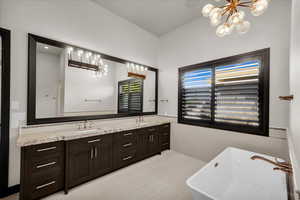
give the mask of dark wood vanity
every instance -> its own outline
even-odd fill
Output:
[[[21,184],[20,199],[25,200],[38,199],[54,193],[63,189],[67,194],[69,189],[73,187],[106,174],[144,159],[160,153],[165,150],[170,149],[170,123],[161,125],[136,129],[127,131],[89,137],[74,140],[54,142],[29,146],[22,147],[21,152]]]

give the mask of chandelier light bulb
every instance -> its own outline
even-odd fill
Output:
[[[224,37],[226,34],[225,25],[224,24],[219,26],[218,27],[216,31],[217,36],[220,37]]]
[[[207,5],[203,7],[202,11],[202,15],[205,17],[208,17],[210,13],[210,12],[216,7],[211,4],[207,4]]]
[[[245,13],[244,11],[240,11],[236,13],[231,16],[230,15],[229,21],[230,23],[235,25],[243,21],[245,17]]]
[[[211,19],[211,26],[216,26],[220,24],[221,22],[221,16],[216,13]]]
[[[214,8],[213,8],[209,14],[209,18],[213,18],[211,17],[216,16],[216,14],[220,15],[221,16],[222,9],[220,8],[216,8],[218,7]]]
[[[252,15],[256,16],[260,16],[261,15],[267,10],[268,6],[268,1],[266,0],[259,0],[253,4],[251,8],[251,11]]]
[[[251,25],[249,21],[244,21],[236,25],[237,32],[240,34],[244,34],[247,33],[250,29]]]

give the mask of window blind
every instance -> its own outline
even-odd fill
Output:
[[[270,49],[264,49],[220,59],[210,61],[185,67],[179,68],[178,109],[178,122],[185,124],[242,132],[253,134],[268,136],[269,132],[269,75]]]
[[[118,110],[119,113],[132,112],[142,112],[143,100],[143,81],[139,79],[132,79],[128,80],[119,82],[119,95],[118,99],[119,103]]]
[[[212,69],[208,68],[207,69],[195,70],[184,73],[182,77],[183,86],[182,93],[182,106],[183,118],[187,119],[202,120],[211,120],[211,101],[212,73]]]
[[[241,63],[224,66],[219,66],[215,68],[215,121],[218,122],[243,125],[259,126],[259,74],[260,62],[256,60],[252,61]]]

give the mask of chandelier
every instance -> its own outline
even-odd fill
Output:
[[[226,5],[218,7],[211,4],[205,5],[202,10],[203,17],[209,17],[212,26],[218,26],[216,32],[217,36],[223,37],[232,33],[234,29],[240,34],[248,33],[251,25],[249,21],[245,21],[245,12],[239,9],[243,7],[251,10],[252,15],[259,16],[263,14],[267,10],[268,6],[270,0],[224,0],[227,2]],[[224,23],[221,25],[223,16],[225,18]],[[216,2],[220,2],[222,0],[215,0]]]

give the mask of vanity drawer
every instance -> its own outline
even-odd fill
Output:
[[[170,133],[166,132],[162,132],[160,138],[161,136],[161,143],[171,142],[170,141]]]
[[[62,142],[50,142],[52,143],[47,143],[43,144],[30,146],[26,147],[25,148],[26,153],[31,157],[45,157],[50,156],[55,154],[59,154],[64,152],[64,143]]]
[[[164,142],[166,143],[161,143],[161,151],[168,150],[170,149],[170,143],[168,142]]]
[[[40,174],[41,173],[50,171],[53,172],[59,172],[64,170],[64,155],[58,154],[55,155],[46,157],[45,158],[41,157],[36,158],[31,161],[31,165],[29,171],[30,174],[34,174],[36,173]]]
[[[149,133],[149,134],[154,133],[158,131],[158,127],[154,126],[155,127],[148,127],[144,129],[145,131]]]
[[[137,135],[136,135],[135,131],[125,131],[127,132],[123,132],[115,134],[114,138],[116,143],[119,144],[123,144],[133,142],[131,143],[136,143],[137,139]]]
[[[39,176],[32,177],[33,180],[31,185],[30,186],[30,194],[31,198],[29,199],[40,199],[40,198],[48,195],[63,189],[64,183],[63,174],[59,173],[52,173],[48,172],[50,173],[44,173],[43,176],[39,175]]]
[[[135,162],[136,162],[137,155],[137,151],[136,149],[133,149],[129,150],[120,152],[118,156],[116,156],[115,163],[116,167],[118,168],[126,166]]]

